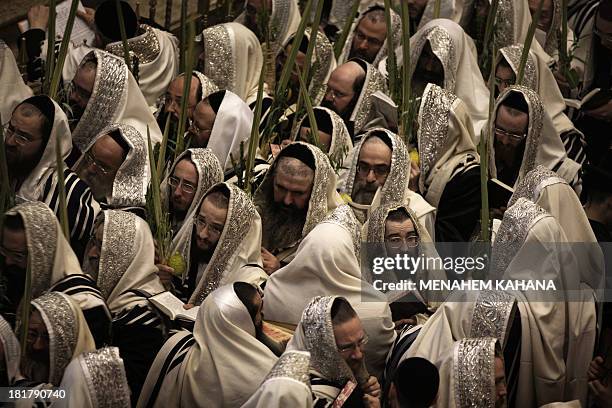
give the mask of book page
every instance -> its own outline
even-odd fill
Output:
[[[182,317],[189,320],[194,321],[198,318],[197,317],[199,310],[199,306],[194,306],[194,307],[188,310],[182,309],[180,313],[177,313],[177,318]]]
[[[183,304],[180,299],[179,299],[170,292],[166,291],[152,297],[149,300],[163,312],[173,319],[176,318],[177,315],[188,311],[183,309]]]

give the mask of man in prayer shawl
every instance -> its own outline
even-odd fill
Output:
[[[555,172],[576,189],[581,182],[579,173],[580,165],[567,157],[562,142],[553,127],[552,122],[544,110],[541,99],[533,90],[520,86],[515,85],[506,89],[498,96],[489,125],[490,151],[489,169],[490,177],[495,178],[509,186],[513,187],[531,170],[537,165],[542,165]]]
[[[81,310],[78,305],[73,302],[69,296],[59,292],[51,292],[32,300],[25,348],[22,363],[23,375],[30,381],[40,383],[48,383],[58,387],[63,377],[66,366],[81,353],[95,350],[95,343]]]
[[[16,202],[40,201],[45,203],[59,215],[61,210],[60,205],[57,166],[57,150],[59,138],[60,155],[64,160],[69,156],[72,146],[67,118],[60,106],[48,97],[41,95],[26,99],[16,107],[6,123],[4,130],[6,158],[10,186],[16,197]],[[70,239],[73,248],[80,258],[91,231],[97,205],[87,184],[69,169],[63,168]]]
[[[235,176],[234,164],[238,165],[241,159],[240,154],[242,143],[244,155],[248,152],[248,140],[250,136],[253,119],[253,114],[248,105],[235,94],[227,90],[221,90],[211,94],[196,105],[192,124],[189,130],[190,147],[199,148],[209,148],[216,156],[224,172],[224,179],[228,180]]]
[[[360,144],[355,147],[346,182],[342,192],[351,198],[349,205],[353,210],[359,221],[363,224],[368,218],[370,211],[382,205],[410,200],[410,206],[417,215],[419,221],[433,238],[435,231],[434,227],[435,209],[418,194],[409,189],[410,158],[405,145],[401,138],[388,130],[380,128],[376,128],[367,132],[361,140]]]
[[[52,406],[60,408],[99,408],[106,407],[127,408],[131,407],[130,400],[130,390],[128,385],[123,361],[117,347],[105,347],[94,351],[82,353],[70,362],[66,368],[62,382],[59,387],[66,391],[65,398],[57,399]]]
[[[384,6],[383,2],[377,2],[369,7],[366,11],[362,13],[353,26],[339,59],[339,64],[342,64],[353,58],[359,58],[371,64],[376,67],[381,60],[386,57],[388,52],[387,41],[387,29]],[[391,10],[391,28],[394,45],[399,45],[401,41],[401,20],[399,15],[393,10]]]
[[[345,298],[336,296],[317,296],[312,299],[305,308],[295,333],[288,345],[288,350],[304,350],[310,352],[310,377],[313,393],[313,407],[331,407],[343,401],[348,406],[380,407],[381,389],[377,379],[369,373],[366,363],[370,333],[364,327],[357,313]]]
[[[429,204],[436,207],[435,218],[435,236],[438,242],[468,242],[471,238],[480,218],[481,201],[479,156],[474,141],[473,126],[467,108],[463,101],[450,92],[434,84],[428,84],[423,95],[418,114],[417,140],[419,156],[418,190]]]
[[[383,398],[387,398],[389,406],[393,408],[410,407],[416,407],[423,408],[432,406],[435,403],[439,388],[439,372],[435,365],[423,358],[415,357],[403,361],[397,368],[391,378],[391,383],[383,389]],[[384,393],[386,388],[388,388],[388,392]]]
[[[157,275],[157,269],[154,263],[154,243],[149,226],[145,221],[132,213],[114,210],[101,211],[94,227],[94,232],[87,247],[85,259],[83,263],[83,271],[95,279],[112,315],[112,339],[109,345],[118,346],[124,361],[129,385],[132,392],[132,403],[136,401],[148,370],[164,340],[161,320],[148,301],[148,297],[161,293],[164,289]]]
[[[566,105],[552,72],[545,61],[530,49],[524,71],[523,85],[535,91],[541,98],[546,111],[552,120],[555,130],[560,136],[566,150],[568,157],[580,164],[585,163],[586,157],[584,148],[586,144],[584,137],[575,127],[565,113]],[[495,96],[509,86],[516,83],[516,78],[524,45],[516,44],[499,49],[495,74],[496,82]]]
[[[273,367],[257,390],[242,407],[245,408],[270,408],[295,407],[312,408],[312,392],[309,375],[310,353],[306,351],[294,350],[284,352]]]
[[[301,142],[294,142],[282,150],[271,165],[254,197],[254,202],[262,220],[262,254],[264,270],[269,274],[290,262],[303,238],[336,207],[343,202],[336,190],[336,176],[325,154],[317,147]]]
[[[147,380],[137,406],[142,407],[225,407],[230,408],[239,407],[249,399],[259,386],[278,359],[274,353],[257,338],[263,317],[262,312],[263,301],[257,290],[252,286],[252,292],[255,296],[251,299],[245,298],[239,282],[217,288],[205,300],[199,309],[193,332],[182,331],[170,337],[160,350],[147,376]]]
[[[474,47],[473,41],[456,22],[446,19],[436,19],[429,22],[417,31],[410,39],[411,63],[410,72],[412,76],[412,85],[413,95],[422,96],[427,83],[433,83],[453,93],[465,103],[472,120],[474,128],[475,144],[477,144],[488,117],[488,108],[489,92],[480,72]],[[384,75],[388,75],[389,68],[386,59],[381,62],[379,68]],[[398,68],[402,65],[402,55],[396,51]]]
[[[71,124],[73,144],[83,153],[93,138],[99,134],[101,130],[113,123],[119,123],[132,126],[142,135],[147,135],[147,127],[153,144],[161,142],[162,138],[162,133],[135,80],[122,58],[100,50],[94,50],[89,53],[81,60],[70,84],[67,97],[71,112]],[[79,156],[75,156],[69,164],[73,164]]]
[[[95,198],[103,208],[127,209],[143,215],[146,200],[146,196],[150,175],[150,168],[148,155],[147,142],[139,132],[132,126],[123,124],[111,124],[98,132],[82,150],[83,154],[74,167],[75,171],[90,187]]]
[[[25,84],[16,63],[14,54],[4,41],[0,39],[0,95],[3,95],[0,105],[0,123],[3,124],[9,119],[16,105],[33,95],[32,89]]]
[[[20,344],[13,331],[9,323],[0,315],[0,387],[8,387],[21,381],[23,377],[20,372],[21,349]]]
[[[378,70],[373,66],[360,59],[353,59],[337,67],[330,75],[324,99],[321,105],[334,111],[343,119],[353,139],[367,129],[368,124],[376,119],[371,95],[378,91],[386,92],[387,88],[384,78]]]
[[[100,291],[93,280],[82,272],[79,261],[70,247],[52,210],[42,202],[29,202],[15,206],[5,214],[3,224],[1,250],[3,257],[0,269],[6,281],[5,292],[2,297],[2,315],[14,325],[16,312],[21,307],[26,280],[27,265],[30,264],[31,279],[30,290],[33,299],[51,290],[65,293],[73,298],[82,310],[97,344],[102,344],[107,340],[110,329],[110,313]]]
[[[297,31],[301,17],[297,0],[264,0],[247,0],[245,3],[245,9],[234,21],[244,25],[253,32],[262,44],[266,41],[264,33],[266,29],[259,26],[258,15],[264,11],[269,15],[269,21],[270,27],[276,27],[270,39],[269,51],[273,59],[278,53],[289,37]]]
[[[239,187],[226,182],[216,184],[208,190],[198,202],[194,211],[184,223],[172,242],[170,253],[180,255],[186,266],[182,274],[168,266],[158,265],[163,280],[172,282],[172,290],[183,302],[198,305],[214,290],[218,287],[238,281],[260,284],[267,278],[261,259],[261,219],[249,197]]]
[[[159,126],[163,129],[167,115],[170,115],[172,124],[176,125],[179,120],[183,96],[185,76],[182,72],[170,82],[163,96],[163,103],[159,108],[157,113]],[[193,120],[193,112],[197,103],[210,95],[210,94],[219,90],[213,81],[199,71],[192,71],[192,75],[186,108],[186,115],[189,120]]]

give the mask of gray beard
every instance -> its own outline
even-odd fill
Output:
[[[33,360],[29,358],[25,358],[22,364],[22,368],[24,376],[29,380],[35,382],[43,382],[45,383],[50,381],[49,374],[49,365],[38,361]]]
[[[277,207],[273,205],[269,205],[261,210],[262,226],[262,246],[270,251],[286,248],[294,244],[302,238],[302,232],[305,222],[306,214],[290,213],[283,211],[278,211]]]

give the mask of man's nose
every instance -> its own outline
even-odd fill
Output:
[[[357,48],[361,50],[365,50],[368,49],[368,42],[367,38],[365,38],[357,43]]]
[[[376,181],[377,179],[375,173],[373,169],[370,169],[367,174],[366,179],[366,180],[368,183],[372,183]]]
[[[295,201],[292,193],[289,192],[285,194],[283,198],[283,203],[287,206],[289,206],[293,204],[294,202]]]
[[[354,360],[359,360],[363,359],[363,353],[360,346],[354,348],[351,354],[351,358]]]
[[[45,349],[45,345],[43,341],[42,336],[38,336],[36,340],[32,345],[32,349],[38,351],[43,350]]]
[[[14,133],[11,133],[5,136],[5,145],[10,146],[12,147],[17,146],[16,139],[16,137]]]

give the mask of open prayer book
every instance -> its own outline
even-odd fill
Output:
[[[598,108],[612,100],[612,90],[606,89],[596,88],[591,91],[580,100],[574,99],[564,99],[567,106],[572,108],[584,110],[590,110]]]
[[[159,310],[168,316],[171,320],[182,319],[193,321],[195,321],[199,310],[199,306],[195,306],[187,311],[183,307],[183,302],[170,292],[166,291],[149,298],[149,301]]]

